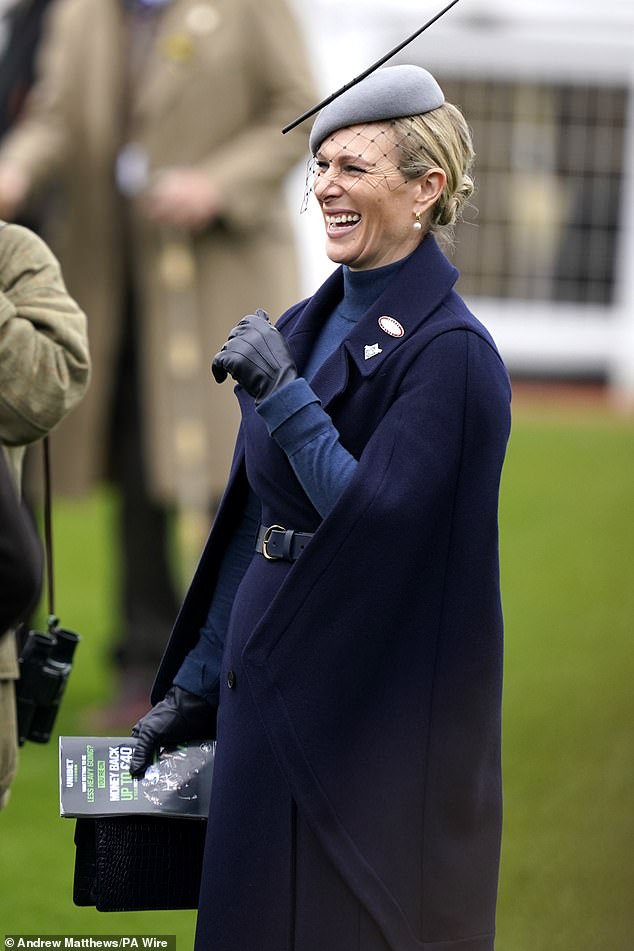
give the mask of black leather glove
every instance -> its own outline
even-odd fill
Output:
[[[134,776],[141,776],[153,760],[155,751],[164,746],[173,746],[186,741],[196,739],[208,739],[215,736],[216,709],[201,697],[176,686],[172,686],[167,692],[164,699],[158,703],[136,723],[132,730],[132,734],[137,740],[130,763],[130,773]]]
[[[265,311],[258,309],[255,314],[245,316],[231,332],[227,341],[212,361],[212,372],[217,382],[221,383],[229,375],[247,391],[258,403],[286,384],[297,377],[297,371],[284,337],[269,321]]]

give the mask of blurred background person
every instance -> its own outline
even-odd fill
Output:
[[[57,261],[39,237],[21,226],[0,224],[0,455],[19,492],[24,447],[47,434],[81,399],[89,382],[90,366],[85,316],[67,292]],[[17,647],[14,635],[3,626],[16,622],[30,606],[31,594],[36,594],[38,565],[31,565],[22,579],[26,589],[20,596],[17,611],[5,612],[8,603],[4,588],[0,593],[3,605],[0,633],[0,809],[5,805],[17,763],[17,736],[14,683],[18,676]],[[27,561],[37,547],[21,512],[22,525],[20,549],[13,548],[13,555]],[[7,532],[11,526],[3,517],[1,548],[9,543]],[[13,584],[10,574],[2,574],[2,583]],[[3,500],[6,507],[9,489],[5,484]]]
[[[0,142],[20,117],[35,76],[35,66],[45,13],[53,0],[0,0]],[[50,197],[39,196],[38,202],[31,202],[20,217],[20,222],[42,235],[46,209]]]
[[[210,512],[224,486],[238,419],[231,393],[208,395],[209,355],[239,314],[261,304],[278,313],[296,297],[297,285],[294,241],[281,186],[307,146],[304,136],[281,136],[282,125],[312,103],[315,97],[300,29],[285,0],[237,0],[224,6],[208,0],[53,0],[42,34],[37,78],[23,113],[0,147],[0,214],[11,219],[52,180],[63,185],[64,214],[52,224],[51,241],[59,252],[69,287],[88,314],[95,378],[88,398],[53,446],[53,478],[59,492],[78,494],[108,475],[120,489],[120,548],[117,554],[122,601],[112,620],[120,625],[115,653],[122,678],[112,711],[104,711],[103,727],[132,721],[146,706],[149,685],[177,610],[180,594],[170,544],[172,507],[178,509],[182,553],[207,530]]]

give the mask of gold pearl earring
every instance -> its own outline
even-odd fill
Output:
[[[414,214],[416,219],[413,225],[414,230],[418,231],[422,230],[422,224],[420,219],[421,217],[421,213],[422,212],[418,211]]]

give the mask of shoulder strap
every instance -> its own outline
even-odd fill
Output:
[[[59,624],[54,612],[54,583],[53,560],[52,517],[51,489],[50,452],[49,436],[45,436],[43,440],[44,497],[44,507],[43,511],[44,525],[45,558],[48,602],[48,629],[52,634]]]

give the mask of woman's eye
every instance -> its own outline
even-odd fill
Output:
[[[318,171],[325,171],[328,167],[328,163],[324,161],[320,160],[316,160],[315,162],[315,166]]]
[[[344,168],[347,172],[355,174],[364,174],[366,170],[365,169],[355,165],[348,165]]]

